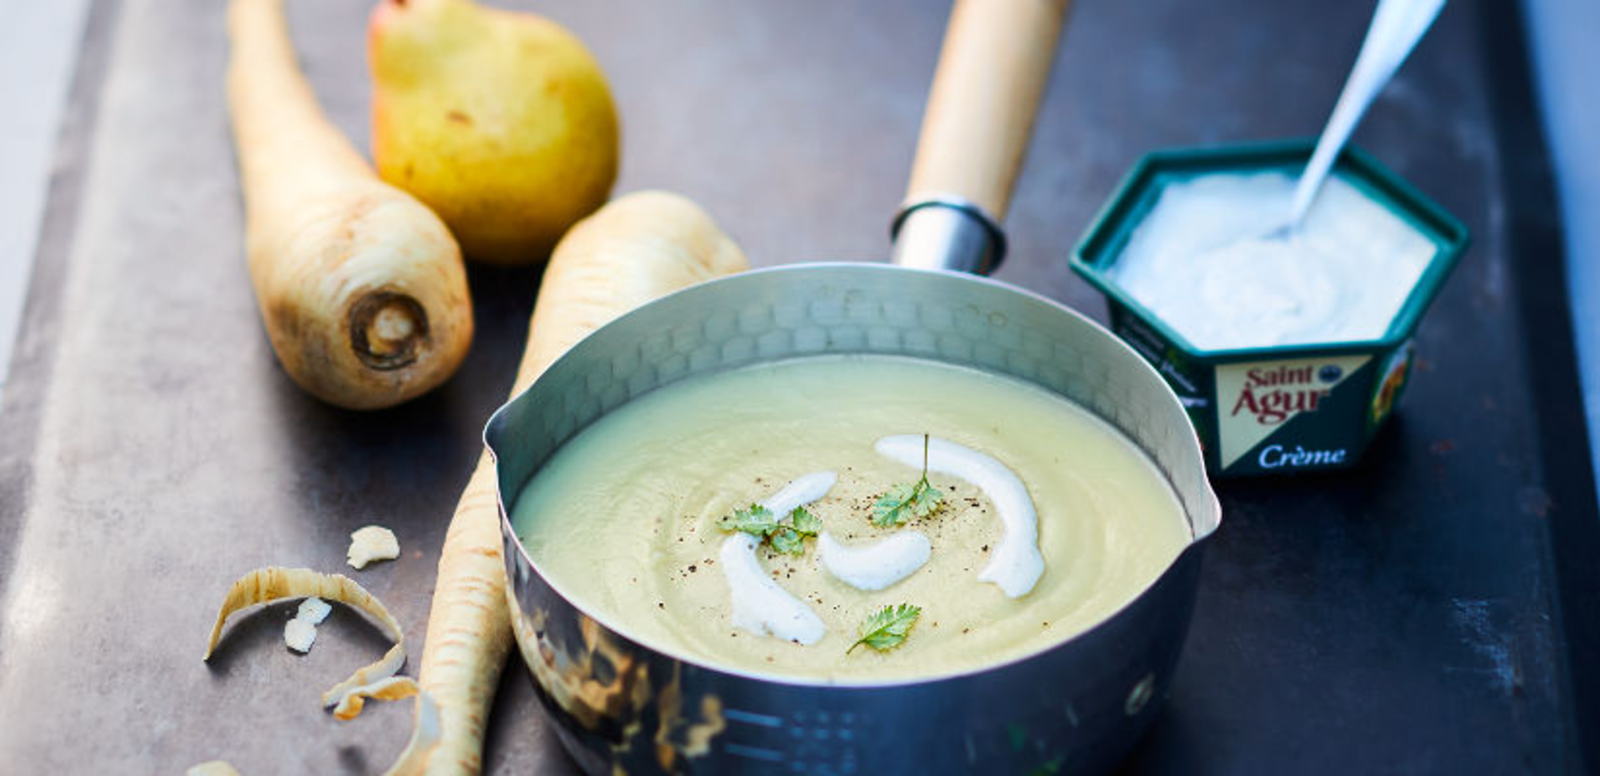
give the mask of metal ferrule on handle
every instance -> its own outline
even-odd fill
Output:
[[[987,275],[999,265],[1006,252],[1005,236],[1000,226],[975,203],[958,196],[943,195],[905,203],[892,221],[891,231],[893,264],[924,269],[941,269]]]

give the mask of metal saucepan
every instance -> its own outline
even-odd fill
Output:
[[[1004,246],[997,220],[1005,212],[1065,11],[1063,0],[959,0],[952,15],[922,132],[908,203],[895,220],[895,264],[796,264],[717,279],[651,303],[604,326],[552,365],[530,388],[492,416],[484,436],[496,462],[515,639],[565,746],[586,771],[885,773],[989,770],[1104,771],[1124,757],[1164,699],[1191,617],[1204,541],[1219,526],[1220,508],[1206,480],[1198,440],[1176,396],[1142,358],[1096,323],[1050,300],[976,275],[998,262]],[[1146,591],[1099,626],[1030,656],[962,674],[927,680],[825,684],[724,669],[650,647],[628,637],[628,622],[609,622],[575,606],[560,592],[577,581],[548,578],[519,543],[506,511],[542,464],[589,423],[635,396],[695,374],[796,357],[835,353],[873,353],[919,357],[1010,375],[1063,395],[1116,426],[1143,449],[1167,477],[1186,512],[1194,541]]]

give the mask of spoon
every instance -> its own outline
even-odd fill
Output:
[[[1339,154],[1368,108],[1424,34],[1443,8],[1446,0],[1379,0],[1357,59],[1308,163],[1297,182],[1289,222],[1269,235],[1268,239],[1285,238],[1299,227]]]

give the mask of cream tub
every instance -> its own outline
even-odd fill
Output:
[[[1307,140],[1150,153],[1132,170],[1074,251],[1072,267],[1107,296],[1112,329],[1152,364],[1179,395],[1200,435],[1211,474],[1276,474],[1348,467],[1356,463],[1392,410],[1411,373],[1413,332],[1469,241],[1463,225],[1360,150],[1346,150],[1299,232],[1285,240],[1266,237],[1286,219],[1292,183],[1314,146]]]

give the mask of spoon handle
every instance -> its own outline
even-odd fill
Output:
[[[1291,229],[1299,226],[1337,157],[1367,109],[1442,10],[1445,0],[1379,0],[1356,62],[1314,151],[1296,186],[1290,221]]]

